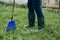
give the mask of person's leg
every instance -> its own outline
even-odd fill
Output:
[[[27,26],[28,27],[33,27],[35,22],[35,17],[34,10],[33,1],[32,0],[28,0],[28,22],[29,22]]]
[[[40,6],[40,0],[34,0],[35,10],[37,14],[38,25],[38,29],[40,29],[44,27],[44,18],[41,7]]]

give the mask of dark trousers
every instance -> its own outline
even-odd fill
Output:
[[[34,22],[35,22],[35,13],[34,13],[34,10],[36,13],[37,14],[37,17],[39,19],[40,17],[43,17],[42,10],[40,5],[40,0],[28,0],[28,11],[29,13],[28,14],[29,25],[34,26]],[[37,24],[40,25],[39,23]],[[39,22],[39,21],[38,21]]]

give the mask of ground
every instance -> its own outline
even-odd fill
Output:
[[[60,16],[60,13],[56,13],[47,11],[44,9],[43,10],[43,14],[45,18],[45,26],[43,30],[40,30],[42,31],[37,33],[30,30],[34,30],[37,29],[37,18],[36,16],[36,20],[34,29],[28,29],[25,27],[23,26],[28,23],[28,16],[27,18],[28,9],[26,8],[15,7],[14,18],[14,22],[15,20],[17,27],[16,25],[17,29],[14,31],[12,31],[7,33],[6,30],[9,20],[10,21],[12,10],[11,6],[8,6],[0,4],[0,40],[60,40],[60,18],[59,20]]]

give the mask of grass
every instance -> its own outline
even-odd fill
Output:
[[[16,22],[17,28],[15,31],[12,31],[8,33],[6,32],[6,28],[11,16],[12,11],[12,7],[10,6],[8,6],[0,4],[0,40],[60,40],[60,14],[58,13],[49,12],[44,9],[43,10],[43,14],[45,18],[45,27],[44,28],[41,32],[37,33],[30,30],[38,29],[37,28],[37,18],[36,20],[35,27],[36,28],[32,29],[29,30],[24,27],[24,25],[28,23],[27,15],[28,11],[27,8],[23,8],[17,7],[19,8],[15,7],[14,20]],[[26,32],[26,30],[27,30],[27,31]]]

